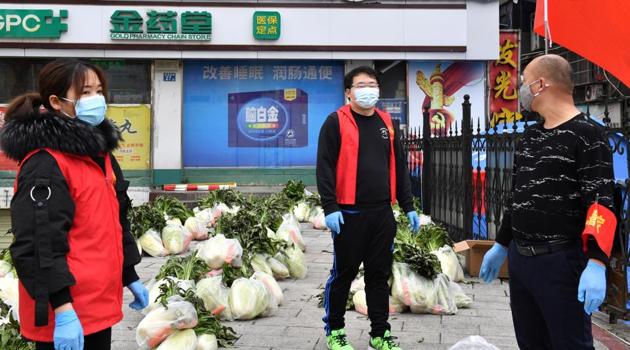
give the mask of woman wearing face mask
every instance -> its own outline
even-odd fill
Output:
[[[344,81],[347,97],[350,103],[342,107],[328,117],[320,131],[316,173],[318,189],[326,216],[326,224],[332,231],[335,259],[325,290],[325,327],[328,348],[335,350],[351,350],[344,328],[344,317],[349,290],[361,264],[364,264],[369,317],[371,322],[369,348],[381,350],[400,350],[391,334],[388,321],[389,309],[389,290],[388,281],[391,270],[393,254],[393,242],[396,231],[396,224],[390,203],[398,202],[407,215],[414,231],[419,230],[419,218],[414,209],[406,160],[399,138],[399,126],[388,113],[375,108],[379,95],[379,84],[377,72],[369,67],[358,67],[347,74]]]
[[[19,314],[22,337],[35,342],[37,349],[77,350],[82,349],[110,349],[111,327],[122,319],[122,299],[124,285],[136,296],[131,308],[140,309],[148,304],[148,292],[139,280],[134,268],[140,259],[126,216],[130,201],[126,193],[129,182],[124,180],[120,167],[111,153],[119,144],[121,132],[105,117],[106,79],[99,67],[81,61],[64,59],[48,63],[39,74],[38,92],[16,97],[8,107],[0,140],[1,147],[6,154],[20,163],[11,206],[12,228],[15,240],[9,249],[19,278]]]

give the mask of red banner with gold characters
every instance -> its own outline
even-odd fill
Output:
[[[519,56],[520,37],[519,32],[513,31],[500,31],[499,58],[495,61],[490,63],[488,71],[489,99],[489,103],[490,127],[506,123],[510,124],[521,119],[522,115],[519,112],[518,100]]]
[[[0,171],[6,171],[17,170],[17,162],[14,161],[6,157],[6,155],[2,151],[0,148]],[[5,112],[7,107],[4,105],[0,105],[0,129],[3,127],[4,123],[4,118]]]

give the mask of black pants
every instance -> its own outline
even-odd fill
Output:
[[[110,327],[105,330],[85,336],[84,341],[84,350],[111,350],[111,341],[112,331]],[[36,350],[54,350],[54,344],[50,343],[36,342]]]
[[[517,341],[520,349],[527,350],[534,349],[573,350],[594,349],[593,344],[591,318],[583,309],[583,304],[577,300],[579,279],[587,263],[587,259],[578,245],[574,247],[548,254],[531,257],[519,255],[512,242],[509,249],[510,296],[513,319]]]
[[[360,212],[355,214],[343,213],[345,225],[341,225],[341,231],[334,239],[334,258],[333,267],[325,289],[324,305],[326,312],[324,319],[326,332],[329,336],[331,331],[344,328],[344,315],[350,287],[358,272],[360,265],[364,263],[368,315],[371,321],[371,337],[381,337],[390,327],[388,322],[389,312],[389,291],[388,280],[391,274],[391,270],[393,254],[393,241],[396,230],[396,224],[391,207],[387,206],[381,209]]]

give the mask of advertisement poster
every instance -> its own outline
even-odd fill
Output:
[[[151,110],[149,105],[108,105],[107,117],[115,123],[121,130],[123,140],[118,149],[114,154],[120,165],[123,170],[145,170],[150,169],[151,131]]]
[[[436,132],[448,131],[450,127],[461,129],[462,113],[462,104],[466,94],[470,95],[472,122],[476,130],[478,120],[482,129],[485,124],[485,66],[485,62],[443,61],[408,61],[409,115],[409,127],[422,129],[422,114],[423,108],[428,108],[430,115],[431,131]]]
[[[496,61],[489,63],[488,75],[489,117],[490,115],[489,126],[494,128],[496,125],[511,124],[522,119],[518,104],[519,50],[520,41],[518,32],[506,32],[502,31],[500,34],[499,57]]]
[[[268,61],[246,60],[238,61],[201,60],[184,62],[183,158],[185,167],[274,167],[315,166],[318,137],[321,126],[328,115],[338,109],[343,102],[343,81],[344,67],[342,62],[324,61]]]
[[[18,169],[18,167],[17,162],[14,161],[8,158],[0,148],[0,171],[13,171]],[[7,106],[5,105],[0,105],[0,130],[4,124],[4,117]]]
[[[377,103],[377,108],[385,111],[391,114],[393,120],[397,120],[400,124],[401,128],[407,125],[407,99],[401,98],[381,98]]]

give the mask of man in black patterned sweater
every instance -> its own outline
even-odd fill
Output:
[[[591,331],[591,313],[599,307],[605,298],[606,284],[606,267],[613,242],[616,220],[612,211],[614,186],[611,151],[603,130],[575,107],[572,95],[573,87],[571,65],[563,58],[556,55],[544,55],[533,60],[523,72],[520,96],[523,109],[539,113],[544,120],[527,128],[516,148],[511,196],[495,244],[484,257],[481,268],[481,276],[487,283],[495,279],[505,258],[509,257],[510,294],[513,320],[518,344],[521,349],[594,349]]]

